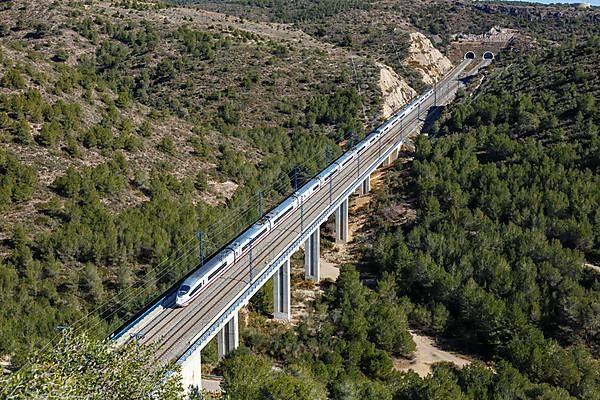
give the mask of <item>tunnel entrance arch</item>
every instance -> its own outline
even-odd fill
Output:
[[[493,53],[489,51],[484,52],[482,59],[483,58],[485,60],[493,60],[495,58],[494,53]]]
[[[475,53],[473,51],[469,51],[465,53],[464,58],[465,59],[469,59],[474,60],[476,57]]]

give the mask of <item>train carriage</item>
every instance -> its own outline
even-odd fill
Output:
[[[180,307],[187,305],[192,300],[199,295],[201,291],[211,279],[215,278],[226,270],[228,266],[234,263],[235,259],[233,251],[228,248],[226,248],[218,254],[214,256],[202,267],[189,276],[180,286],[176,294],[175,304]]]

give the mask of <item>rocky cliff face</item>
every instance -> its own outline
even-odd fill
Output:
[[[440,51],[435,48],[426,36],[418,32],[410,33],[410,43],[409,54],[405,61],[406,64],[415,69],[422,75],[423,82],[430,85],[440,80],[453,66],[450,60],[443,55]]]
[[[383,102],[383,117],[387,118],[409,101],[418,93],[404,81],[398,75],[391,67],[380,63],[376,63],[380,70],[379,86],[382,92]]]
[[[433,46],[430,40],[423,34],[416,32],[410,35],[410,45],[407,58],[404,61],[405,64],[418,71],[421,75],[424,83],[431,85],[440,80],[453,66],[452,62]],[[383,101],[383,117],[387,118],[418,94],[410,85],[405,81],[390,67],[379,62],[377,66],[380,70],[379,86],[382,93]]]

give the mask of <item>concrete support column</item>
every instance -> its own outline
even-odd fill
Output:
[[[274,303],[274,318],[281,320],[290,321],[291,316],[290,275],[290,261],[288,258],[275,273],[273,277]]]
[[[199,348],[181,364],[181,369],[182,385],[187,394],[191,392],[191,391],[195,391],[199,392],[202,388],[201,367],[201,351]]]
[[[304,247],[305,251],[305,278],[310,280],[319,281],[320,279],[320,232],[318,227],[309,237],[306,242]]]
[[[359,194],[361,195],[365,195],[369,193],[371,188],[370,181],[370,174],[361,184],[359,187]]]
[[[230,319],[221,330],[217,335],[218,357],[220,361],[223,358],[231,352],[239,347],[238,313],[236,311]]]
[[[340,205],[336,212],[335,216],[336,238],[336,243],[346,243],[348,240],[348,199],[345,199]]]
[[[381,165],[381,167],[386,167],[390,165],[391,164],[390,159],[391,156],[389,154],[388,157],[385,158]]]
[[[393,149],[389,156],[390,162],[390,164],[392,164],[397,160],[398,156],[398,148],[394,148],[396,149]]]
[[[390,154],[386,158],[382,164],[383,167],[386,167],[392,165],[397,158],[397,152],[394,150],[390,152]]]

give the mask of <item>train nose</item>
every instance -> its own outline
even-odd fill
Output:
[[[189,302],[189,298],[188,296],[178,297],[180,296],[176,297],[175,303],[176,307],[185,307],[187,302],[188,300]]]

